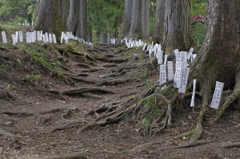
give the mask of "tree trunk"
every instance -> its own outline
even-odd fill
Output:
[[[78,16],[79,8],[78,8],[80,5],[79,0],[71,0],[70,3],[70,8],[69,15],[67,21],[67,27],[68,31],[72,32],[75,36],[78,28],[79,30],[79,26],[77,26],[78,24]]]
[[[87,1],[85,0],[71,0],[70,3],[70,10],[68,18],[67,25],[68,31],[72,32],[74,35],[85,40],[87,40],[87,7],[86,5]]]
[[[64,30],[67,30],[67,20],[68,16],[67,9],[68,4],[67,0],[62,0],[62,21]]]
[[[122,37],[124,37],[128,36],[131,25],[132,10],[133,0],[125,0],[124,7],[124,14],[123,18],[122,27],[121,33]]]
[[[102,44],[106,44],[107,42],[107,33],[103,32],[101,32],[100,35],[100,43]]]
[[[140,0],[133,0],[132,11],[132,15],[131,20],[132,18],[131,25],[129,35],[130,38],[134,38],[138,39],[142,37],[142,26],[141,19],[142,21],[141,17],[142,13],[141,15],[142,7],[142,1]]]
[[[143,37],[149,37],[149,17],[150,1],[148,0],[142,0],[142,21],[141,19],[142,23],[142,29]]]
[[[162,45],[163,41],[164,27],[165,10],[165,0],[157,0],[156,15],[156,24],[154,37],[153,37],[155,42],[157,43],[161,43]]]
[[[63,32],[63,26],[61,14],[61,1],[57,0],[50,0],[52,1],[46,0],[39,0],[38,3],[38,9],[37,18],[34,24],[34,29],[37,30],[42,30],[43,32],[47,32],[56,34],[56,35],[60,36],[61,32],[62,30]]]
[[[196,132],[189,141],[191,143],[195,142],[199,138],[200,138],[203,131],[202,123],[204,115],[207,110],[208,103],[211,97],[216,81],[224,82],[224,89],[230,90],[234,90],[233,94],[228,98],[220,108],[218,113],[215,119],[218,119],[227,107],[231,105],[236,99],[239,99],[240,94],[239,89],[240,91],[240,66],[238,62],[239,61],[240,49],[240,0],[216,1],[208,0],[208,29],[206,37],[202,47],[198,53],[198,56],[193,64],[191,74],[191,78],[197,78],[199,84],[199,88],[203,96],[201,110],[198,119]]]
[[[198,53],[198,56],[192,68],[197,70],[197,74],[201,73],[204,77],[200,75],[201,79],[200,78],[201,83],[210,83],[211,88],[213,88],[216,80],[220,81],[225,83],[225,88],[233,88],[237,81],[239,80],[235,79],[239,65],[237,61],[239,60],[240,42],[240,32],[239,28],[240,20],[239,14],[240,4],[240,0],[218,1],[214,1],[208,0],[208,29],[206,37],[202,47]]]
[[[80,18],[81,28],[80,37],[84,39],[85,40],[87,40],[87,0],[81,0],[80,3]]]
[[[190,22],[190,1],[188,0],[180,0],[182,1],[176,0],[158,0],[157,14],[156,19],[157,23],[156,28],[156,35],[158,36],[155,38],[161,40],[159,41],[162,45],[163,49],[167,52],[171,52],[175,49],[184,50],[189,50],[189,48],[193,46],[193,39],[191,35]],[[164,19],[163,21],[163,17],[164,15]]]

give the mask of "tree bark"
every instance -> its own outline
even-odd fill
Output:
[[[207,110],[208,103],[211,97],[216,81],[224,82],[224,89],[230,90],[234,90],[232,95],[231,102],[225,100],[225,104],[219,109],[219,113],[216,118],[219,118],[225,109],[237,99],[239,103],[240,89],[240,79],[239,81],[240,73],[240,66],[238,62],[240,53],[240,0],[216,1],[208,0],[208,29],[206,37],[202,47],[198,53],[198,57],[193,64],[190,78],[197,78],[200,90],[203,96],[202,101],[202,105],[201,110],[199,114],[197,124],[196,131],[193,135],[189,141],[189,143],[193,143],[200,138],[203,131],[203,121],[204,115]]]
[[[85,40],[87,40],[87,7],[86,5],[87,1],[85,0],[71,0],[70,3],[70,9],[68,18],[67,23],[67,25],[68,31],[72,32],[74,35]]]
[[[78,26],[77,25],[78,17],[77,19],[78,15],[77,17],[78,13],[78,7],[80,4],[78,0],[71,0],[70,3],[70,8],[69,15],[67,21],[67,27],[68,31],[70,31],[74,34],[76,34],[76,30]]]
[[[140,39],[142,36],[142,28],[141,23],[142,25],[141,20],[142,20],[141,17],[142,13],[141,15],[142,7],[142,1],[140,0],[133,0],[132,10],[131,25],[129,33],[129,37],[132,38]]]
[[[34,27],[32,27],[36,30],[42,30],[43,32],[47,32],[56,34],[56,35],[60,36],[61,32],[62,30],[63,32],[63,26],[61,14],[61,1],[57,0],[50,0],[52,1],[46,0],[39,0],[38,3],[38,9],[37,18],[34,24]]]
[[[107,42],[107,33],[103,32],[101,32],[100,35],[100,43],[102,44],[106,44]]]
[[[87,0],[81,0],[80,3],[80,18],[81,28],[80,37],[84,39],[85,40],[87,40]]]
[[[124,14],[123,18],[122,27],[121,33],[122,37],[126,37],[128,36],[131,25],[132,10],[133,0],[125,0],[124,7]]]
[[[191,34],[190,21],[190,1],[188,0],[158,0],[157,14],[156,19],[157,23],[156,28],[156,35],[158,35],[154,38],[158,40],[155,41],[158,42],[162,44],[163,49],[167,52],[171,52],[175,49],[183,50],[187,50],[194,45],[193,39]]]
[[[141,19],[142,25],[142,32],[144,38],[149,37],[149,17],[150,1],[148,0],[142,0],[142,21]]]
[[[233,88],[239,80],[235,78],[238,72],[240,66],[237,61],[239,60],[240,50],[240,0],[218,1],[214,1],[208,0],[208,29],[206,37],[204,42],[193,65],[193,76],[198,74],[199,82],[201,82],[201,85],[208,83],[211,89],[215,86],[215,81],[217,80],[225,83],[225,88]]]
[[[161,43],[161,44],[163,43],[164,27],[165,11],[165,0],[157,0],[156,15],[156,24],[154,37],[154,41],[157,43]]]
[[[67,30],[67,24],[68,12],[67,8],[68,4],[68,1],[66,0],[62,0],[62,21],[64,30]]]

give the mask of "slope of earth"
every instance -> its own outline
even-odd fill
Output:
[[[112,108],[124,102],[140,98],[145,93],[150,83],[156,84],[158,80],[158,68],[148,61],[148,55],[137,49],[127,49],[123,46],[103,45],[91,47],[73,42],[69,45],[62,46],[38,43],[32,44],[21,44],[17,46],[1,45],[0,52],[0,159],[44,159],[59,158],[74,159],[89,158],[98,159],[113,158],[128,159],[167,158],[171,159],[192,158],[232,159],[240,157],[239,148],[222,148],[230,142],[239,141],[240,134],[239,113],[230,111],[218,123],[211,125],[206,123],[203,139],[211,142],[193,147],[177,148],[178,145],[183,145],[189,138],[173,139],[178,135],[194,128],[197,113],[186,106],[182,107],[183,113],[176,117],[175,124],[161,133],[150,136],[143,136],[140,126],[127,117],[114,123],[103,125],[98,125],[80,132],[85,123],[90,123],[101,116],[101,111],[106,108],[111,112]]]

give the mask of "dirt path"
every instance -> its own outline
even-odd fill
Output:
[[[169,159],[194,158],[230,159],[240,157],[240,153],[239,148],[223,148],[224,145],[232,141],[239,141],[240,135],[239,114],[235,113],[227,116],[218,123],[211,125],[205,125],[206,129],[203,139],[213,142],[195,147],[174,149],[180,144],[187,142],[187,138],[179,139],[172,139],[177,135],[186,131],[196,123],[189,118],[182,119],[182,124],[168,129],[160,135],[156,134],[150,137],[142,136],[137,126],[127,118],[117,124],[102,126],[98,126],[83,132],[78,131],[84,122],[93,120],[100,116],[95,111],[89,116],[89,112],[98,108],[104,104],[115,103],[119,103],[127,100],[134,96],[140,96],[147,88],[146,82],[156,83],[158,71],[150,68],[146,65],[142,65],[140,59],[136,60],[132,55],[140,50],[130,51],[120,50],[108,45],[103,45],[95,48],[97,51],[99,59],[91,67],[78,63],[71,68],[70,75],[78,75],[78,79],[74,86],[66,85],[52,81],[50,91],[41,92],[21,91],[21,89],[12,89],[9,97],[6,93],[2,93],[0,104],[1,105],[0,124],[0,159],[38,159],[59,157],[75,159],[76,158],[110,159],[115,158],[126,159],[171,158]],[[62,130],[52,131],[67,125],[73,127]],[[11,96],[16,97],[11,100]],[[141,58],[145,58],[144,54]],[[55,94],[59,93],[63,95]]]

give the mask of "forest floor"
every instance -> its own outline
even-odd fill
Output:
[[[148,83],[156,83],[158,80],[158,70],[148,63],[148,55],[137,49],[128,49],[124,46],[116,47],[112,45],[100,45],[88,50],[89,55],[93,51],[95,51],[94,57],[98,56],[97,60],[93,60],[92,64],[86,65],[82,63],[81,59],[77,57],[76,53],[69,56],[59,56],[57,57],[60,62],[64,62],[69,69],[65,69],[65,73],[77,76],[79,79],[75,81],[74,85],[70,85],[54,78],[49,74],[37,69],[37,63],[31,59],[27,51],[20,50],[18,46],[14,47],[9,45],[3,45],[0,50],[0,159],[40,159],[63,158],[75,159],[79,158],[108,159],[147,159],[151,158],[158,159],[229,159],[240,158],[240,153],[239,148],[223,148],[226,144],[236,141],[240,141],[240,114],[236,111],[227,111],[221,119],[216,123],[211,125],[206,121],[204,125],[204,133],[202,138],[213,142],[193,147],[178,148],[176,147],[189,141],[187,136],[177,140],[173,137],[190,130],[196,125],[196,117],[199,113],[191,109],[188,105],[184,105],[177,109],[182,112],[174,116],[173,125],[159,134],[154,134],[151,136],[144,136],[140,130],[139,125],[127,118],[117,123],[103,126],[97,126],[82,132],[78,131],[84,121],[91,121],[99,117],[98,113],[93,111],[105,104],[114,102],[117,103],[128,100],[133,97],[140,97],[148,88]],[[83,88],[87,90],[92,88],[92,90],[71,95],[62,93],[72,89],[82,90]],[[39,45],[49,50],[61,47],[48,44]],[[63,126],[71,124],[72,122],[72,127],[60,130],[55,129]]]

